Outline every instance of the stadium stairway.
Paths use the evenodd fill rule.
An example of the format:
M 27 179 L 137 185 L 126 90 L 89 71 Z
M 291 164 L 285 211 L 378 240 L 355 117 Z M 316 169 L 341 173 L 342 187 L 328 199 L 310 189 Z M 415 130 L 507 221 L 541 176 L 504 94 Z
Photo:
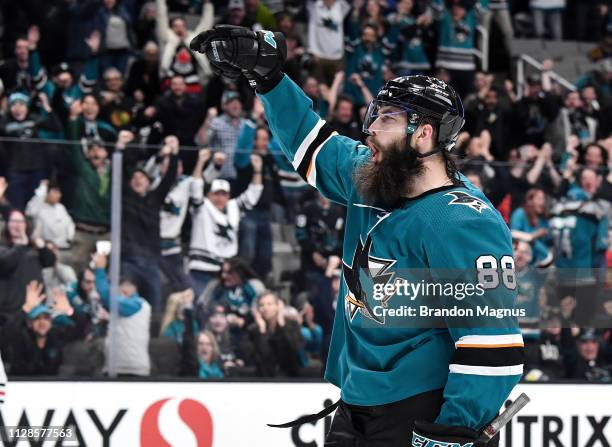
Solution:
M 566 79 L 571 82 L 575 82 L 581 75 L 595 68 L 596 65 L 588 58 L 588 53 L 598 44 L 590 42 L 566 41 L 558 41 L 538 39 L 531 39 L 517 38 L 513 40 L 513 57 L 517 57 L 522 54 L 526 54 L 541 62 L 546 59 L 552 59 L 554 63 L 553 70 Z M 533 68 L 528 68 L 528 73 L 532 72 Z
M 295 226 L 292 224 L 284 224 L 272 223 L 273 256 L 272 261 L 272 271 L 269 280 L 273 287 L 281 296 L 287 302 L 291 302 L 291 298 L 290 294 L 291 288 L 291 282 L 283 279 L 283 273 L 288 272 L 293 272 L 300 269 L 300 248 L 295 236 Z

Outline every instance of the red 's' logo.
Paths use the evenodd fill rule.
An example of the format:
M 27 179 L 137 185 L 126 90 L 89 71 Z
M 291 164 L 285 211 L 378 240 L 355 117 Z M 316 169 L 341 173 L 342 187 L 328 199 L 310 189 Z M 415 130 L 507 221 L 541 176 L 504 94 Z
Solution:
M 211 415 L 206 406 L 196 400 L 188 399 L 177 400 L 173 398 L 167 398 L 155 402 L 146 409 L 142 418 L 140 428 L 140 447 L 173 447 L 177 445 L 200 447 L 212 447 L 213 433 L 213 424 Z

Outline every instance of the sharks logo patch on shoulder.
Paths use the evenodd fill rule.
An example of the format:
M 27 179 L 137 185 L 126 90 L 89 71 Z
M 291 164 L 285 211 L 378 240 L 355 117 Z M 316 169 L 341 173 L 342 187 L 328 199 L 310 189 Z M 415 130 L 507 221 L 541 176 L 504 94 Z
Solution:
M 480 199 L 469 194 L 461 191 L 451 191 L 453 192 L 446 193 L 445 196 L 450 196 L 454 198 L 447 204 L 452 205 L 462 205 L 467 206 L 471 208 L 480 213 L 486 209 L 490 209 L 490 206 Z

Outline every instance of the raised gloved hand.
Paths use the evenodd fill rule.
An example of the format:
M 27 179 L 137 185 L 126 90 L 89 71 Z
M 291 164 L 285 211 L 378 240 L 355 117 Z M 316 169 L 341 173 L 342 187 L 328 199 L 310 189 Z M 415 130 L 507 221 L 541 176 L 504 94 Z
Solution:
M 212 29 L 199 34 L 190 43 L 190 48 L 207 56 L 214 71 L 218 74 L 228 78 L 237 79 L 241 73 L 248 79 L 250 84 L 261 93 L 266 93 L 279 83 L 283 76 L 282 68 L 286 58 L 286 42 L 282 33 L 274 33 L 270 31 L 261 31 L 253 32 L 247 28 L 229 25 L 217 25 Z
M 467 427 L 453 426 L 420 421 L 416 421 L 414 427 L 410 446 L 415 447 L 447 446 L 458 447 L 492 447 L 498 445 L 498 437 L 494 437 L 490 442 L 483 442 L 479 432 Z

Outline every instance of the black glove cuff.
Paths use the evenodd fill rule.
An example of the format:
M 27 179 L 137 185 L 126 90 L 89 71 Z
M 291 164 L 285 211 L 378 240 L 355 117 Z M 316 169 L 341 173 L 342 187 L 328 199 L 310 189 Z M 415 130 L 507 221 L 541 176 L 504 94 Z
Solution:
M 256 91 L 260 94 L 265 94 L 274 89 L 282 80 L 285 74 L 281 71 L 277 71 L 276 73 L 272 74 L 269 79 L 261 79 L 258 81 Z

